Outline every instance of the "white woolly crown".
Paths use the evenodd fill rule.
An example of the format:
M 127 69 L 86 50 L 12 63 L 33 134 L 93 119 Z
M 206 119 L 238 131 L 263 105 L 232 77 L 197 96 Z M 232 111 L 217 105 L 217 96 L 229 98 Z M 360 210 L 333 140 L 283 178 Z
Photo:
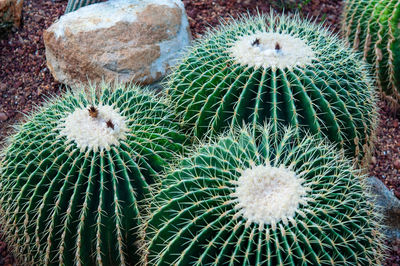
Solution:
M 282 69 L 286 68 L 290 68 L 297 65 L 299 66 L 303 66 L 311 62 L 314 57 L 314 53 L 311 46 L 309 46 L 301 39 L 288 34 L 267 32 L 262 33 L 258 33 L 241 37 L 241 38 L 234 43 L 232 45 L 229 52 L 236 62 L 242 65 L 252 66 L 257 68 L 262 67 L 266 68 L 269 67 L 274 67 Z
M 105 149 L 108 150 L 111 145 L 119 145 L 119 141 L 126 139 L 126 132 L 128 132 L 125 117 L 121 116 L 118 109 L 114 109 L 112 106 L 106 105 L 102 105 L 94 107 L 96 111 L 95 117 L 90 115 L 89 109 L 91 106 L 81 109 L 77 109 L 62 120 L 58 128 L 60 132 L 60 137 L 65 136 L 67 137 L 68 143 L 74 141 L 79 148 L 83 151 L 87 148 L 96 151 Z
M 235 183 L 236 185 L 235 192 L 230 195 L 236 203 L 235 208 L 238 212 L 236 213 L 235 218 L 241 216 L 247 219 L 247 224 L 253 223 L 262 224 L 268 224 L 274 227 L 280 220 L 285 224 L 295 216 L 300 204 L 305 204 L 307 201 L 306 195 L 309 188 L 302 185 L 304 180 L 296 176 L 294 172 L 282 166 L 278 167 L 273 167 L 269 165 L 258 165 L 244 170 L 241 175 Z

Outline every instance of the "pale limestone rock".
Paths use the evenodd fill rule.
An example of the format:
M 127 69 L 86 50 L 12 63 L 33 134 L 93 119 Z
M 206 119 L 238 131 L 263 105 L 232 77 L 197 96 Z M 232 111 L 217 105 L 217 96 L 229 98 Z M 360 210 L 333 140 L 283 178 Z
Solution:
M 21 17 L 23 4 L 23 0 L 0 0 L 0 25 L 10 24 L 14 26 L 15 27 L 19 27 L 21 22 Z
M 44 32 L 46 51 L 47 64 L 55 79 L 62 83 L 73 86 L 90 81 L 96 82 L 117 80 L 121 82 L 133 82 L 143 84 L 150 84 L 162 78 L 174 63 L 182 50 L 190 43 L 190 31 L 186 13 L 181 0 L 111 0 L 106 2 L 86 6 L 63 16 Z

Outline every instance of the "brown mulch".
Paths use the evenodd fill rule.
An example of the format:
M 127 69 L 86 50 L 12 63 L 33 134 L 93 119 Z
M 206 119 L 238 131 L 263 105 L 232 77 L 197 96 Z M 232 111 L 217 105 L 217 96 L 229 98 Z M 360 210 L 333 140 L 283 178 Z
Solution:
M 9 131 L 10 126 L 23 117 L 23 113 L 29 113 L 34 105 L 40 105 L 46 96 L 60 94 L 65 88 L 54 80 L 46 66 L 44 45 L 42 36 L 43 30 L 47 28 L 64 12 L 67 2 L 66 0 L 57 1 L 47 0 L 25 0 L 23 10 L 23 27 L 11 32 L 0 40 L 0 141 Z M 300 6 L 299 11 L 301 15 L 315 18 L 319 22 L 325 19 L 325 25 L 330 27 L 332 31 L 338 32 L 342 0 L 319 0 L 303 1 L 304 4 L 294 3 L 300 0 L 274 0 L 270 1 L 250 0 L 184 0 L 192 32 L 194 38 L 199 38 L 208 27 L 217 25 L 222 18 L 228 20 L 232 17 L 237 17 L 241 14 L 249 12 L 253 14 L 259 12 L 269 13 L 272 9 L 282 11 L 283 7 L 282 2 L 290 3 L 284 9 L 289 12 L 294 12 Z M 390 113 L 385 103 L 380 101 L 380 122 L 377 136 L 376 149 L 373 155 L 370 167 L 370 174 L 380 178 L 400 199 L 400 117 Z M 400 240 L 387 243 L 390 248 L 387 265 L 400 265 Z M 13 264 L 13 258 L 8 254 L 6 244 L 0 241 L 0 266 Z

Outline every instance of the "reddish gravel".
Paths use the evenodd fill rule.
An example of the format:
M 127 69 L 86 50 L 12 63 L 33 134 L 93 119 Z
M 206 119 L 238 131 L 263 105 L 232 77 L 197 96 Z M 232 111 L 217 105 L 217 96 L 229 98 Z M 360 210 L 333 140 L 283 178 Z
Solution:
M 218 25 L 221 19 L 229 20 L 232 17 L 237 17 L 248 12 L 252 14 L 257 14 L 257 12 L 269 13 L 271 9 L 275 10 L 282 11 L 281 1 L 289 2 L 293 8 L 286 7 L 285 10 L 289 12 L 295 12 L 297 6 L 299 6 L 302 1 L 296 0 L 274 0 L 270 1 L 248 0 L 218 0 L 214 1 L 202 0 L 183 0 L 189 18 L 189 22 L 192 30 L 193 37 L 197 38 L 201 36 L 209 26 L 213 26 Z M 337 0 L 311 0 L 310 2 L 299 9 L 301 15 L 305 17 L 314 17 L 319 22 L 324 19 L 326 20 L 325 25 L 330 26 L 334 32 L 339 32 L 339 18 L 341 11 L 341 1 Z M 270 5 L 272 2 L 273 6 Z
M 13 265 L 14 261 L 14 260 L 13 256 L 9 253 L 8 247 L 6 243 L 2 241 L 0 241 L 0 261 L 0 265 L 4 265 L 8 266 L 9 265 Z M 3 238 L 3 237 L 0 232 L 0 240 Z
M 47 28 L 64 12 L 67 2 L 66 0 L 59 1 L 54 3 L 50 0 L 24 0 L 23 27 L 17 31 L 11 32 L 0 41 L 0 141 L 9 131 L 9 126 L 22 117 L 22 113 L 30 112 L 33 106 L 41 103 L 44 97 L 60 93 L 64 87 L 54 81 L 46 66 L 44 45 L 42 36 L 43 30 Z M 232 17 L 237 17 L 241 14 L 248 12 L 254 14 L 258 12 L 270 12 L 271 8 L 282 11 L 281 1 L 291 2 L 291 8 L 285 7 L 286 11 L 292 12 L 299 6 L 292 0 L 261 1 L 257 0 L 182 0 L 185 4 L 194 39 L 200 37 L 205 31 L 207 27 L 217 25 L 222 18 L 228 20 Z M 381 179 L 400 198 L 400 117 L 390 113 L 385 103 L 380 101 L 380 122 L 377 137 L 376 149 L 370 167 L 370 173 Z M 318 22 L 325 19 L 325 25 L 329 26 L 335 32 L 339 32 L 339 19 L 341 11 L 341 0 L 312 0 L 300 8 L 300 14 L 305 17 L 315 17 Z M 400 239 L 387 244 L 390 248 L 386 265 L 400 265 Z M 14 260 L 8 253 L 7 245 L 0 241 L 0 266 L 13 264 Z
M 400 116 L 391 113 L 386 102 L 382 101 L 379 103 L 380 111 L 380 122 L 376 138 L 375 149 L 370 166 L 370 174 L 377 177 L 383 181 L 389 189 L 393 190 L 398 199 L 400 196 L 400 120 Z
M 391 242 L 387 242 L 387 246 L 389 247 L 389 250 L 387 255 L 388 257 L 386 261 L 385 265 L 390 266 L 396 266 L 400 265 L 400 239 L 398 239 Z
M 55 82 L 46 66 L 45 57 L 45 52 L 42 35 L 44 30 L 50 26 L 64 11 L 67 2 L 58 3 L 54 3 L 50 0 L 45 0 L 35 1 L 30 0 L 24 1 L 23 12 L 23 27 L 16 32 L 9 33 L 4 39 L 0 41 L 0 132 L 2 137 L 7 131 L 7 127 L 18 119 L 22 117 L 22 113 L 27 113 L 32 109 L 32 105 L 39 104 L 43 101 L 43 96 L 60 92 L 60 85 Z

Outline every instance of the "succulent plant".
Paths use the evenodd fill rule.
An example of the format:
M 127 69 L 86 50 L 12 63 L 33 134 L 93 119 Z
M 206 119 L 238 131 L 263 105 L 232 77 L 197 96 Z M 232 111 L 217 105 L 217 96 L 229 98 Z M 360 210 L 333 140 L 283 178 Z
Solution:
M 211 132 L 211 134 L 219 133 L 230 127 L 247 123 L 253 128 L 269 119 L 275 129 L 278 122 L 295 127 L 306 127 L 314 134 L 326 136 L 341 148 L 345 148 L 346 154 L 361 159 L 369 149 L 371 136 L 373 136 L 376 122 L 376 95 L 365 65 L 358 55 L 345 47 L 345 43 L 320 26 L 315 25 L 296 16 L 260 15 L 254 17 L 244 17 L 211 31 L 188 51 L 168 79 L 168 94 L 180 118 L 180 122 L 200 138 Z
M 101 91 L 93 89 L 66 93 L 63 97 L 52 100 L 45 106 L 40 108 L 23 124 L 17 126 L 16 134 L 10 137 L 8 146 L 4 149 L 0 166 L 0 218 L 8 239 L 22 263 L 37 265 L 55 264 L 60 265 L 120 265 L 133 264 L 137 259 L 134 245 L 136 240 L 135 229 L 138 225 L 139 201 L 145 198 L 149 185 L 159 180 L 159 172 L 169 165 L 171 158 L 184 149 L 185 136 L 181 134 L 177 123 L 172 121 L 172 112 L 166 104 L 165 99 L 156 97 L 150 91 L 142 90 L 134 86 L 110 86 L 103 84 Z
M 378 265 L 381 258 L 382 238 L 380 231 L 380 215 L 370 198 L 362 175 L 351 166 L 351 162 L 341 152 L 337 152 L 332 145 L 307 134 L 301 141 L 295 141 L 296 130 L 289 128 L 280 129 L 277 134 L 271 125 L 266 125 L 256 139 L 250 129 L 243 129 L 238 133 L 230 133 L 210 143 L 200 144 L 190 157 L 182 158 L 175 169 L 171 169 L 163 180 L 162 186 L 158 186 L 150 203 L 149 213 L 144 223 L 144 262 L 149 265 L 349 265 Z
M 65 13 L 65 14 L 71 12 L 75 11 L 80 8 L 91 4 L 102 2 L 102 0 L 69 0 L 67 6 Z
M 372 64 L 378 85 L 383 95 L 387 97 L 396 107 L 400 102 L 400 2 L 397 0 L 350 0 L 345 2 L 343 17 L 343 34 L 351 47 L 363 53 L 363 57 L 368 63 Z

